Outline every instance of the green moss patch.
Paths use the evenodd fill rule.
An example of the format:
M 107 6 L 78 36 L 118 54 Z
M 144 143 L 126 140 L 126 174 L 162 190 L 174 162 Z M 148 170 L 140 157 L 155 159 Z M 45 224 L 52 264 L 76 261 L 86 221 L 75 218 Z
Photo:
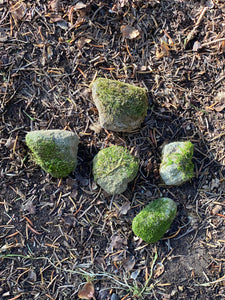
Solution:
M 28 146 L 32 152 L 32 157 L 35 162 L 42 168 L 53 176 L 58 178 L 67 176 L 76 168 L 77 162 L 77 149 L 79 140 L 76 134 L 68 131 L 58 130 L 42 130 L 38 131 L 34 131 L 30 132 L 26 135 L 26 142 Z
M 126 190 L 128 182 L 132 181 L 135 177 L 137 173 L 139 166 L 139 160 L 135 157 L 130 154 L 128 150 L 120 146 L 112 146 L 101 150 L 95 157 L 93 161 L 93 170 L 94 180 L 107 192 L 111 194 L 118 194 L 123 192 Z
M 132 225 L 132 229 L 134 234 L 138 236 L 148 243 L 154 243 L 161 239 L 166 232 L 170 227 L 175 217 L 177 212 L 177 208 L 176 204 L 172 199 L 168 198 L 160 198 L 153 201 L 146 206 L 133 220 Z
M 121 82 L 115 80 L 111 80 L 103 78 L 98 78 L 92 85 L 92 91 L 93 99 L 99 111 L 100 123 L 104 128 L 109 129 L 116 131 L 130 131 L 139 127 L 143 121 L 147 113 L 148 103 L 146 91 L 145 89 Z
M 163 148 L 162 157 L 162 162 L 160 166 L 160 174 L 165 184 L 170 185 L 179 185 L 191 179 L 194 175 L 194 165 L 192 161 L 194 145 L 189 141 L 184 142 L 174 142 L 167 145 Z

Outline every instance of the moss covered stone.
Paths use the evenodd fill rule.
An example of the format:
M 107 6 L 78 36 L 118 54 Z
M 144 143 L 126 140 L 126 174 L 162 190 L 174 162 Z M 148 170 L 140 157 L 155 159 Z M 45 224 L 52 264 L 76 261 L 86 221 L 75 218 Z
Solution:
M 172 199 L 168 198 L 160 198 L 153 201 L 144 208 L 133 220 L 132 225 L 132 229 L 134 234 L 138 236 L 148 243 L 154 243 L 161 239 L 166 232 L 170 227 L 176 215 L 177 209 L 176 203 Z
M 94 179 L 107 193 L 112 194 L 119 194 L 125 191 L 128 183 L 134 179 L 138 171 L 139 165 L 139 161 L 137 158 L 130 154 L 128 150 L 123 147 L 119 146 L 112 146 L 107 148 L 100 150 L 98 154 L 94 157 L 93 164 L 93 171 Z
M 160 167 L 160 173 L 161 177 L 166 185 L 179 185 L 189 180 L 193 177 L 194 173 L 194 165 L 192 161 L 193 154 L 193 150 L 194 146 L 189 140 L 185 142 L 176 142 L 170 143 L 164 146 L 162 153 L 162 161 Z
M 26 143 L 32 152 L 32 157 L 37 164 L 41 166 L 45 171 L 49 173 L 54 177 L 60 178 L 61 177 L 65 177 L 76 168 L 77 162 L 77 153 L 79 140 L 78 136 L 74 133 L 69 131 L 59 130 L 40 130 L 29 132 L 26 136 Z
M 99 116 L 100 124 L 103 128 L 110 130 L 116 131 L 127 132 L 131 131 L 139 127 L 143 121 L 147 113 L 148 103 L 146 91 L 144 88 L 136 87 L 136 86 L 120 82 L 115 80 L 111 80 L 103 78 L 97 78 L 92 85 L 92 93 L 93 99 L 97 107 L 99 112 Z

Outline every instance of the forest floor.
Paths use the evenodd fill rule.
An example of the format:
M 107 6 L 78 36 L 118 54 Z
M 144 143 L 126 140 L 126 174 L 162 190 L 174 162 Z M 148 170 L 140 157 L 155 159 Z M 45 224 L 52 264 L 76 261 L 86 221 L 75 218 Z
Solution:
M 158 0 L 140 1 L 119 0 L 113 1 L 33 1 L 17 2 L 9 0 L 0 0 L 0 170 L 0 299 L 77 299 L 82 297 L 108 300 L 133 299 L 225 299 L 225 239 L 224 235 L 225 215 L 225 72 L 224 68 L 225 48 L 225 1 Z M 89 85 L 98 77 L 105 77 L 144 87 L 148 90 L 149 107 L 148 114 L 141 128 L 131 133 L 114 133 L 97 127 L 98 112 L 93 102 Z M 78 165 L 74 173 L 62 180 L 51 177 L 32 161 L 25 140 L 26 132 L 41 129 L 67 129 L 79 134 Z M 122 145 L 138 155 L 141 161 L 138 175 L 123 194 L 111 197 L 94 184 L 92 173 L 92 160 L 99 150 L 111 145 Z M 178 213 L 169 231 L 158 243 L 148 245 L 133 235 L 131 228 L 132 219 L 147 203 L 161 196 L 170 197 L 178 203 Z M 190 140 L 194 145 L 195 176 L 190 182 L 178 187 L 166 187 L 159 178 L 159 169 L 162 148 L 166 142 Z

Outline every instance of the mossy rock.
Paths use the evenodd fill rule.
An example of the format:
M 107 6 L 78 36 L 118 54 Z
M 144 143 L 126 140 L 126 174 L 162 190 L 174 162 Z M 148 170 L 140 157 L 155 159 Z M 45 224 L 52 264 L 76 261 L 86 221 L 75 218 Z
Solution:
M 100 150 L 98 154 L 94 157 L 93 164 L 93 171 L 94 179 L 97 183 L 97 184 L 101 186 L 103 190 L 110 194 L 118 194 L 123 193 L 126 189 L 128 183 L 134 179 L 138 171 L 139 165 L 139 159 L 130 154 L 126 148 L 119 146 L 112 146 L 107 148 Z
M 193 152 L 194 146 L 189 140 L 185 142 L 175 142 L 165 145 L 162 151 L 162 161 L 160 167 L 160 175 L 166 185 L 172 185 L 176 186 L 180 185 L 189 180 L 194 176 L 194 165 L 192 161 L 193 156 Z
M 121 132 L 129 132 L 139 127 L 147 114 L 148 104 L 146 89 L 114 80 L 107 79 L 103 78 L 97 78 L 92 84 L 92 93 L 93 99 L 97 108 L 99 112 L 99 117 L 100 125 L 104 128 L 108 130 L 116 131 Z
M 176 204 L 172 199 L 168 198 L 160 198 L 153 201 L 144 208 L 133 220 L 132 225 L 132 229 L 135 235 L 136 235 L 148 243 L 154 243 L 161 239 L 166 232 L 170 227 L 175 217 L 177 212 L 177 208 Z
M 32 157 L 37 164 L 48 173 L 49 173 L 54 177 L 59 178 L 68 176 L 71 172 L 75 170 L 77 163 L 77 153 L 79 140 L 78 136 L 74 133 L 69 131 L 59 130 L 41 130 L 29 132 L 26 136 L 26 143 L 32 152 Z

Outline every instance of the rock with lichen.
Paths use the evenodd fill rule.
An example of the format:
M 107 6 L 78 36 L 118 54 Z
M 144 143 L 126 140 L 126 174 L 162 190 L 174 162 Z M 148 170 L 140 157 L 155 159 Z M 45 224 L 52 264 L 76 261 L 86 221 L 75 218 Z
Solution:
M 193 177 L 194 173 L 194 165 L 192 161 L 193 154 L 193 150 L 194 146 L 189 140 L 185 142 L 175 142 L 165 145 L 162 151 L 162 161 L 160 167 L 160 175 L 162 179 L 166 185 L 173 185 L 178 186 L 189 180 Z
M 139 165 L 139 159 L 130 154 L 126 148 L 119 146 L 112 146 L 107 148 L 100 150 L 94 158 L 93 163 L 93 171 L 94 179 L 101 188 L 110 194 L 118 194 L 122 193 L 126 190 L 128 183 L 134 179 L 138 171 Z
M 148 103 L 146 90 L 143 88 L 121 82 L 115 80 L 111 80 L 103 78 L 97 78 L 92 84 L 92 94 L 94 102 L 99 112 L 99 121 L 101 126 L 106 129 L 109 130 L 121 132 L 129 132 L 139 127 L 147 114 Z
M 146 242 L 149 243 L 154 243 L 161 239 L 170 227 L 176 215 L 177 211 L 177 205 L 172 199 L 168 198 L 160 198 L 151 202 L 133 219 L 132 224 L 132 229 L 135 235 L 136 235 Z
M 54 177 L 59 178 L 68 176 L 71 172 L 75 170 L 77 163 L 77 153 L 79 140 L 78 136 L 74 133 L 69 131 L 61 130 L 40 130 L 27 133 L 26 138 L 26 143 L 29 148 L 32 152 L 32 157 L 35 162 L 43 169 Z

